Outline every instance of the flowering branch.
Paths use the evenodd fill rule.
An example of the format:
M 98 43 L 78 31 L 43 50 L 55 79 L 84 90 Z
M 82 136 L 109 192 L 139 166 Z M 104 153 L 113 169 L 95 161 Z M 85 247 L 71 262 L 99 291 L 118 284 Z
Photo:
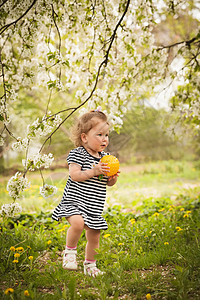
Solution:
M 5 4 L 8 0 L 4 0 L 0 5 L 0 8 Z
M 196 40 L 196 43 L 200 43 L 200 40 L 198 40 L 199 38 L 199 32 L 195 37 L 189 40 L 177 42 L 172 44 L 160 47 L 157 48 L 156 51 L 160 51 L 161 50 L 175 47 L 179 45 L 184 44 L 188 47 L 190 47 L 192 43 L 193 44 Z
M 51 5 L 52 7 L 52 16 L 54 24 L 56 28 L 56 30 L 58 34 L 59 40 L 58 46 L 59 56 L 61 52 L 61 37 L 59 29 L 55 19 L 55 15 L 58 17 L 54 9 L 53 4 Z M 61 79 L 61 67 L 60 69 L 59 76 L 58 75 L 59 79 L 59 83 Z
M 122 22 L 128 10 L 130 4 L 130 0 L 128 0 L 125 8 L 124 12 L 121 17 L 115 28 L 111 37 L 111 42 L 110 40 L 109 46 L 106 52 L 105 59 L 106 60 L 104 62 L 106 67 L 108 60 L 108 56 L 113 43 L 117 32 L 118 28 Z
M 124 11 L 114 30 L 110 40 L 110 42 L 104 59 L 99 66 L 98 69 L 96 77 L 92 91 L 91 91 L 89 96 L 87 97 L 85 101 L 78 106 L 74 108 L 71 108 L 72 112 L 68 114 L 66 118 L 63 119 L 63 120 L 54 131 L 50 134 L 41 147 L 39 152 L 41 152 L 44 147 L 44 146 L 49 139 L 54 135 L 61 126 L 73 113 L 86 104 L 93 95 L 96 89 L 98 83 L 101 70 L 104 65 L 107 66 L 109 53 L 111 49 L 112 45 L 116 35 L 118 27 L 119 27 L 123 20 L 128 10 L 129 4 L 130 4 L 130 0 L 128 0 Z
M 28 9 L 16 20 L 10 23 L 3 26 L 0 30 L 0 34 L 4 33 L 10 26 L 15 25 L 30 11 L 37 1 L 38 0 L 34 0 Z M 6 3 L 6 1 L 2 4 L 2 5 Z

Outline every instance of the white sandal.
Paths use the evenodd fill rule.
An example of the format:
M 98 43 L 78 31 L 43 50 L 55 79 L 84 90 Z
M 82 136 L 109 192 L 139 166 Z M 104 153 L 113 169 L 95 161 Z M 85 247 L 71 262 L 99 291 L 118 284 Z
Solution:
M 87 275 L 94 277 L 101 275 L 102 275 L 105 273 L 101 271 L 96 267 L 96 262 L 92 263 L 84 263 L 84 274 Z
M 63 252 L 63 263 L 62 265 L 64 269 L 75 270 L 77 270 L 77 264 L 76 260 L 77 250 L 71 250 L 65 249 Z

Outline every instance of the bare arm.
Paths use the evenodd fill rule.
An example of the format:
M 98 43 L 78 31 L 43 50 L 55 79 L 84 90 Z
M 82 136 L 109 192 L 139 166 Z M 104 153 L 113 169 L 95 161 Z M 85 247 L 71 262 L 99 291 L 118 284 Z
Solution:
M 77 181 L 79 182 L 87 180 L 95 176 L 97 176 L 102 174 L 106 174 L 107 171 L 109 171 L 109 168 L 106 163 L 99 162 L 94 168 L 86 170 L 85 171 L 81 170 L 81 166 L 75 163 L 71 163 L 69 166 L 69 173 L 73 181 Z

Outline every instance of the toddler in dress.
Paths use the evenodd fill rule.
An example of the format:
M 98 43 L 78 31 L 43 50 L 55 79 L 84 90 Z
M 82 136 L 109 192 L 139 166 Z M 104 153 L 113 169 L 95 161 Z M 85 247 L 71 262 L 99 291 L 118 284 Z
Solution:
M 119 172 L 113 176 L 107 177 L 106 173 L 110 170 L 106 163 L 103 163 L 99 160 L 108 153 L 103 152 L 109 143 L 109 124 L 106 116 L 103 112 L 96 110 L 87 113 L 81 116 L 73 129 L 73 138 L 76 148 L 70 151 L 67 160 L 69 167 L 69 177 L 66 184 L 61 202 L 55 209 L 52 215 L 53 220 L 58 220 L 64 216 L 71 225 L 67 232 L 66 245 L 63 255 L 63 268 L 67 269 L 76 270 L 77 266 L 76 258 L 77 252 L 77 244 L 83 230 L 85 229 L 87 242 L 85 252 L 84 273 L 94 277 L 103 273 L 96 267 L 95 253 L 95 249 L 99 248 L 100 230 L 106 230 L 108 227 L 106 222 L 102 215 L 106 194 L 106 185 L 112 186 L 116 183 Z M 98 176 L 103 174 L 101 181 Z

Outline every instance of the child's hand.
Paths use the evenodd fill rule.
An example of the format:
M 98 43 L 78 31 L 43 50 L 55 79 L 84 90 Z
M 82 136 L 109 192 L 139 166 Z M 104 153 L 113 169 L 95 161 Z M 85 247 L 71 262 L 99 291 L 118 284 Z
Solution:
M 102 163 L 101 161 L 96 165 L 95 165 L 94 169 L 95 173 L 95 177 L 96 176 L 103 174 L 106 175 L 108 171 L 109 173 L 110 169 L 107 165 L 109 164 L 105 163 Z
M 120 171 L 118 171 L 115 175 L 111 176 L 108 177 L 108 181 L 114 180 L 113 181 L 117 180 L 117 178 L 119 175 Z

